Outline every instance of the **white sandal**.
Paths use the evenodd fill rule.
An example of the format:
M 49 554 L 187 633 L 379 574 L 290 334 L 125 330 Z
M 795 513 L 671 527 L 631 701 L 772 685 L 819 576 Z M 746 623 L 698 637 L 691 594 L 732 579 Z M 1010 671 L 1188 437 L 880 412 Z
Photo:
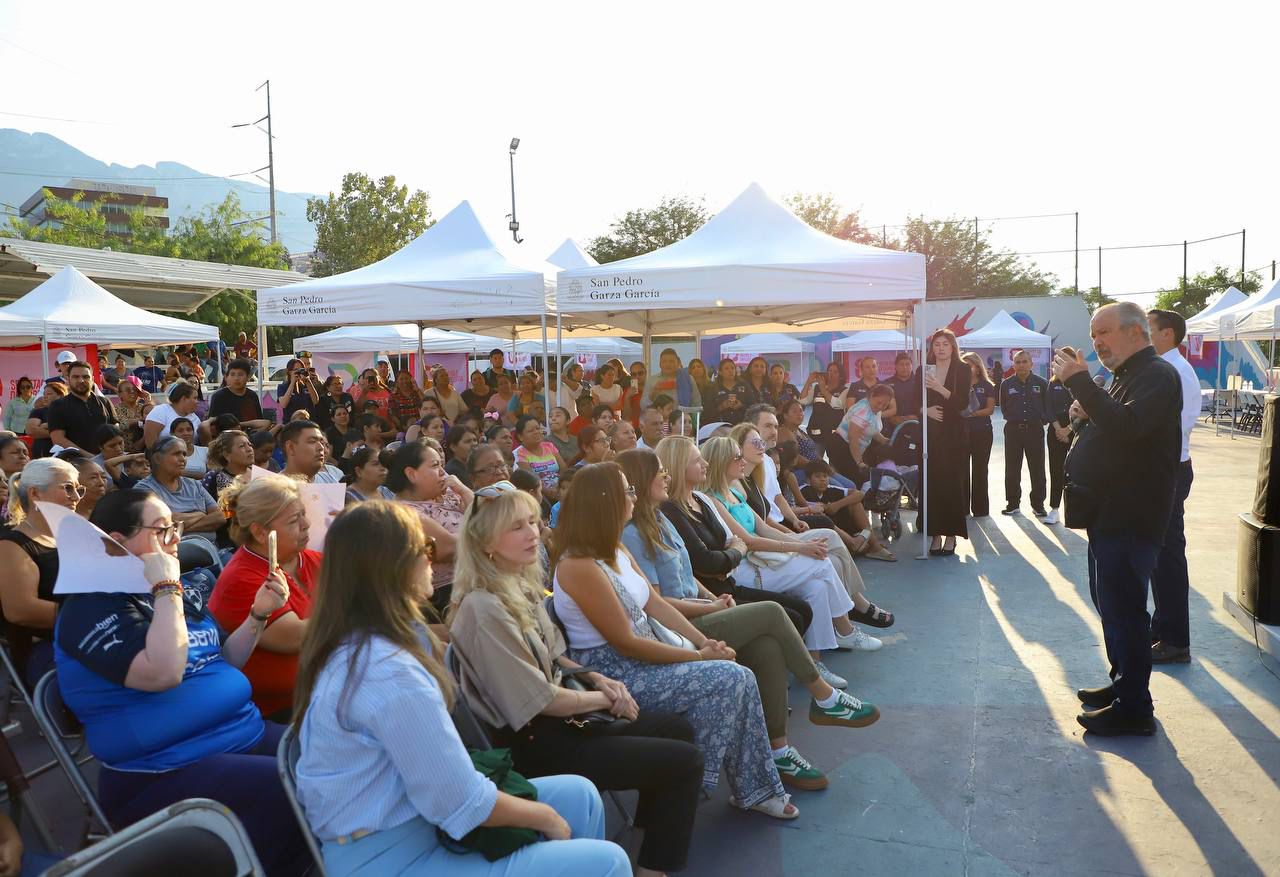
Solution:
M 750 807 L 744 807 L 735 799 L 731 795 L 730 800 L 731 805 L 740 809 L 758 812 L 779 820 L 794 820 L 800 815 L 797 807 L 790 803 L 791 796 L 785 793 L 782 795 L 769 798 Z

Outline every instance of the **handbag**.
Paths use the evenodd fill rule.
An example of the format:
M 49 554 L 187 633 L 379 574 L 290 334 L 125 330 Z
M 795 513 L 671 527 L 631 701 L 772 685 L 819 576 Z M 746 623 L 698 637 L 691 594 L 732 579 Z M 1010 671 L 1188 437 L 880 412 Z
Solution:
M 779 568 L 789 561 L 794 555 L 788 552 L 766 551 L 747 551 L 747 561 L 756 567 L 774 569 Z
M 539 832 L 528 828 L 480 826 L 474 829 L 459 840 L 455 840 L 440 828 L 436 828 L 438 840 L 449 851 L 459 854 L 478 852 L 488 861 L 493 862 L 504 858 L 524 847 L 543 839 Z M 537 789 L 523 776 L 515 771 L 509 749 L 473 750 L 469 752 L 475 769 L 495 784 L 499 791 L 526 800 L 538 801 Z
M 679 648 L 698 651 L 689 639 L 667 627 L 649 615 L 648 621 L 657 641 Z
M 607 726 L 620 728 L 630 723 L 630 720 L 616 716 L 605 710 L 594 710 L 590 712 L 564 717 L 563 721 L 566 726 L 582 732 L 592 732 Z M 561 687 L 575 691 L 595 691 L 583 678 L 587 673 L 596 672 L 593 667 L 583 667 L 563 670 Z

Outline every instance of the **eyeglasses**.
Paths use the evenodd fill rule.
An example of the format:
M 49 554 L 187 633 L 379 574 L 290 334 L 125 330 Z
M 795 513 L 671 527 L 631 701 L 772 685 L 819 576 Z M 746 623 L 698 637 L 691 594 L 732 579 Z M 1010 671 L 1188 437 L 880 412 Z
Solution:
M 59 485 L 69 498 L 83 498 L 88 490 L 85 486 L 68 482 Z
M 436 543 L 434 538 L 429 536 L 425 536 L 425 543 L 421 554 L 426 557 L 429 562 L 434 562 L 436 557 Z
M 732 462 L 741 462 L 745 459 L 741 453 L 736 453 L 732 458 Z
M 629 499 L 635 500 L 637 497 L 637 491 L 634 485 L 628 485 L 626 489 L 626 494 Z
M 490 485 L 474 490 L 474 496 L 479 499 L 489 500 L 498 498 L 505 493 L 509 493 L 518 492 L 519 489 L 511 482 L 507 480 L 502 480 Z
M 179 521 L 165 526 L 143 525 L 139 526 L 139 529 L 148 530 L 153 530 L 157 532 L 159 541 L 164 545 L 170 545 L 175 544 L 181 540 L 184 528 L 183 522 Z

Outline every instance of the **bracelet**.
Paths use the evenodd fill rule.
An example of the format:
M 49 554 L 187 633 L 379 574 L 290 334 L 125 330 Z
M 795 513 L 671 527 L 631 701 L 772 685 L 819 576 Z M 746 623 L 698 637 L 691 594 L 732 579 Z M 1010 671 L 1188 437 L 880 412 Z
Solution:
M 151 593 L 153 600 L 166 595 L 173 595 L 181 598 L 183 594 L 183 588 L 181 584 L 177 582 L 166 582 L 159 583 L 152 588 Z
M 255 621 L 265 624 L 270 619 L 271 613 L 269 612 L 264 615 L 259 615 L 250 608 L 249 615 Z

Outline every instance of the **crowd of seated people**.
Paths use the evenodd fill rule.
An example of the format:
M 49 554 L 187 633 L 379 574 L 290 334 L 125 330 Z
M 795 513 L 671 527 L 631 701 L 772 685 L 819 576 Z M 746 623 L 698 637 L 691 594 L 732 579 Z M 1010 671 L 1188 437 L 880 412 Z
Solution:
M 6 527 L 0 528 L 0 600 L 7 640 L 28 686 L 55 667 L 67 705 L 85 725 L 90 752 L 103 764 L 97 792 L 114 827 L 122 827 L 185 797 L 213 797 L 240 815 L 269 874 L 305 873 L 309 856 L 276 771 L 275 750 L 286 724 L 298 734 L 297 796 L 330 873 L 629 873 L 627 856 L 604 838 L 601 790 L 637 790 L 638 875 L 680 871 L 689 857 L 700 798 L 724 780 L 732 806 L 778 820 L 797 819 L 804 803 L 790 794 L 824 788 L 831 782 L 790 740 L 787 689 L 790 675 L 809 693 L 810 724 L 859 729 L 880 717 L 831 666 L 834 652 L 879 647 L 860 627 L 888 628 L 894 616 L 869 601 L 855 558 L 889 553 L 873 538 L 857 490 L 839 494 L 821 453 L 797 448 L 803 430 L 791 412 L 805 395 L 762 360 L 740 375 L 727 359 L 710 382 L 706 367 L 664 350 L 651 381 L 641 364 L 608 363 L 589 376 L 573 368 L 551 389 L 533 372 L 475 373 L 462 393 L 436 370 L 424 395 L 409 374 L 369 369 L 356 389 L 317 381 L 300 358 L 290 375 L 288 416 L 274 425 L 247 381 L 252 366 L 232 359 L 202 421 L 193 384 L 174 382 L 161 405 L 93 423 L 85 444 L 33 460 L 27 442 L 0 437 Z M 54 595 L 58 547 L 38 501 L 76 510 L 144 562 L 145 593 Z M 448 713 L 461 697 L 538 792 L 536 802 L 506 793 L 460 739 Z M 300 484 L 342 482 L 346 501 L 316 552 Z M 725 420 L 700 446 L 679 410 L 700 403 Z M 182 584 L 182 571 L 209 556 L 218 578 L 210 593 Z M 512 848 L 494 862 L 477 852 L 480 837 L 503 838 Z M 192 539 L 206 541 L 214 551 L 187 555 Z M 190 465 L 196 448 L 207 452 L 203 472 Z M 547 398 L 555 399 L 549 434 L 543 424 Z

